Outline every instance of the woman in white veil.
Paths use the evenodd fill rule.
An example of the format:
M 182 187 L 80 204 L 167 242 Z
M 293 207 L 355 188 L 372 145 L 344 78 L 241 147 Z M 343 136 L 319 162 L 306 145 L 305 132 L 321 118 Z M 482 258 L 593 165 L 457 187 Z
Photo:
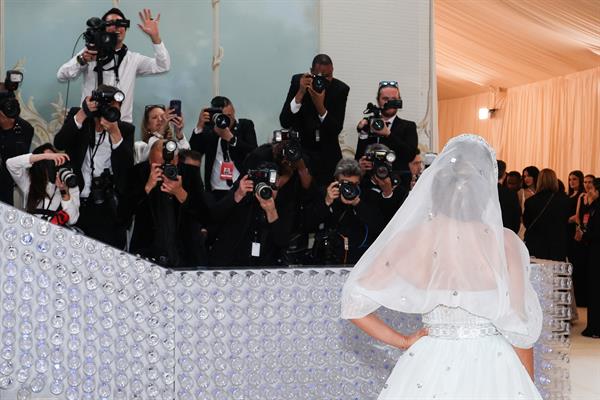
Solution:
M 464 399 L 542 399 L 531 379 L 533 372 L 532 347 L 541 332 L 542 314 L 538 298 L 529 281 L 529 255 L 525 246 L 513 232 L 503 228 L 497 190 L 497 169 L 495 153 L 482 138 L 474 135 L 462 135 L 450 140 L 436 160 L 422 175 L 410 195 L 382 233 L 354 267 L 344 287 L 342 297 L 342 317 L 348 319 L 377 339 L 398 347 L 412 349 L 400 358 L 379 399 L 419 398 Z M 406 337 L 395 331 L 372 313 L 381 306 L 407 313 L 421 313 L 427 329 Z

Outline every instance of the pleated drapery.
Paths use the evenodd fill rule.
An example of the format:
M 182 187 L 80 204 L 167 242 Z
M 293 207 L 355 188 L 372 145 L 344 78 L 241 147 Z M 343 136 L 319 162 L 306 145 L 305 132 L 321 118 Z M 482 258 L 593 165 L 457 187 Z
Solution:
M 587 70 L 538 82 L 510 88 L 502 92 L 480 94 L 466 97 L 439 101 L 438 106 L 440 149 L 452 137 L 464 132 L 475 133 L 484 137 L 495 149 L 499 158 L 506 161 L 508 169 L 520 171 L 528 165 L 554 169 L 566 185 L 569 171 L 577 169 L 600 176 L 600 67 Z M 498 109 L 489 120 L 478 120 L 478 109 L 484 107 Z

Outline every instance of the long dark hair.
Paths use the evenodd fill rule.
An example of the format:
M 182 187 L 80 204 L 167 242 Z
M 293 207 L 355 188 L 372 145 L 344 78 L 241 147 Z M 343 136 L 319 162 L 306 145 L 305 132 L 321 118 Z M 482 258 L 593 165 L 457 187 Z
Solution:
M 583 193 L 584 191 L 584 184 L 583 186 L 584 176 L 581 170 L 575 170 L 569 173 L 569 179 L 571 175 L 577 177 L 578 181 L 578 185 L 576 190 L 572 189 L 570 185 L 569 183 L 568 194 L 570 196 L 571 196 L 575 193 Z
M 529 166 L 523 169 L 522 178 L 522 185 L 523 189 L 527 189 L 528 188 L 525 182 L 525 171 L 527 171 L 528 175 L 533 178 L 533 183 L 532 187 L 535 189 L 537 186 L 537 181 L 539 173 L 540 172 L 538 168 L 534 166 Z
M 30 183 L 26 206 L 26 211 L 32 213 L 38 208 L 38 204 L 46 198 L 50 198 L 46 190 L 49 179 L 46 164 L 41 162 L 37 162 L 32 164 L 32 165 L 28 172 L 29 173 Z M 56 147 L 49 143 L 44 143 L 33 150 L 31 154 L 43 154 L 47 149 L 57 153 Z

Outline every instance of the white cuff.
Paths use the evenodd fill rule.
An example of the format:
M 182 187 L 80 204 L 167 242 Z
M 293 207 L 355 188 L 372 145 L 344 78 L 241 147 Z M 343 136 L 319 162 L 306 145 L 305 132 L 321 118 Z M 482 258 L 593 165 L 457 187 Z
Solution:
M 74 118 L 75 125 L 76 125 L 79 130 L 83 128 L 82 127 L 83 124 L 78 123 L 76 116 L 76 113 L 73 118 Z
M 323 116 L 321 116 L 319 115 L 320 122 L 322 123 L 326 117 L 328 113 L 327 109 L 325 113 Z
M 295 97 L 291 100 L 290 104 L 290 108 L 292 113 L 295 114 L 301 109 L 302 104 L 300 102 L 300 104 L 295 101 Z

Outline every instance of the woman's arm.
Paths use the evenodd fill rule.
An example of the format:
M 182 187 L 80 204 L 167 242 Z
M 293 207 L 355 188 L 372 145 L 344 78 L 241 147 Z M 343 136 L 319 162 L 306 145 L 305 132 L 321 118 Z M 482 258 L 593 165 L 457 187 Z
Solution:
M 350 321 L 370 336 L 389 345 L 402 349 L 407 349 L 421 337 L 427 335 L 427 329 L 422 329 L 409 336 L 404 336 L 389 326 L 373 313 L 358 319 L 351 319 Z
M 31 167 L 30 154 L 24 154 L 14 157 L 10 158 L 6 160 L 6 167 L 8 171 L 12 177 L 14 181 L 21 190 L 27 194 L 28 189 L 29 185 L 29 176 L 26 171 Z
M 533 348 L 525 349 L 512 346 L 514 349 L 517 355 L 530 376 L 533 381 L 534 379 L 534 367 L 533 352 Z

